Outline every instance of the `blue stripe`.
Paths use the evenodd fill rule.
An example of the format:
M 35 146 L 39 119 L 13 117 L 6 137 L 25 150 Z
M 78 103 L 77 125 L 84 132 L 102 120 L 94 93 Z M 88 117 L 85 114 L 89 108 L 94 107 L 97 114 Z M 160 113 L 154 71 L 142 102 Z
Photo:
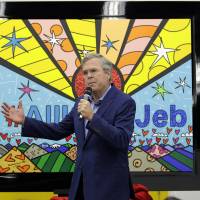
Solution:
M 164 160 L 178 169 L 178 170 L 183 171 L 192 171 L 192 169 L 188 167 L 174 158 L 169 155 L 168 155 L 164 157 L 163 156 L 163 160 Z
M 176 151 L 184 155 L 185 156 L 190 158 L 193 159 L 193 154 L 191 154 L 191 153 L 186 151 L 182 149 L 176 149 Z

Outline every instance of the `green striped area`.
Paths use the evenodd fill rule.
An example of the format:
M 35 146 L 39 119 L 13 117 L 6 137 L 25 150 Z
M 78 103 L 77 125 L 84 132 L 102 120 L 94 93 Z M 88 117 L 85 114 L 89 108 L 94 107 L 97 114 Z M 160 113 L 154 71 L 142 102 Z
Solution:
M 193 160 L 189 158 L 178 152 L 175 151 L 170 154 L 173 158 L 174 158 L 181 162 L 182 163 L 183 163 L 188 166 L 188 167 L 193 168 Z
M 164 166 L 171 171 L 180 171 L 172 165 L 167 162 L 163 160 L 162 159 L 161 157 L 159 160 L 158 158 L 158 162 L 159 162 Z
M 32 160 L 34 164 L 38 167 L 44 172 L 70 172 L 71 168 L 72 168 L 73 162 L 66 156 L 58 151 L 54 151 L 56 152 L 49 153 L 45 155 L 38 157 Z
M 40 157 L 38 157 L 32 160 L 32 162 L 36 165 L 37 165 L 38 168 L 42 169 L 49 158 L 50 157 L 50 153 L 45 155 L 44 155 Z
M 71 172 L 71 169 L 74 163 L 67 157 L 65 157 L 65 159 L 62 166 L 61 165 L 60 172 Z
M 17 148 L 22 152 L 24 153 L 30 146 L 24 142 L 25 143 L 20 144 Z
M 55 163 L 51 171 L 54 172 L 55 172 L 59 171 L 62 166 L 64 161 L 65 161 L 64 155 L 60 154 L 55 162 Z
M 60 153 L 61 152 L 56 151 L 54 152 L 52 152 L 48 160 L 45 164 L 43 168 L 41 169 L 45 172 L 51 172 L 52 168 L 54 165 L 54 164 L 56 161 Z
M 71 168 L 70 172 L 74 172 L 75 170 L 75 164 L 74 162 Z

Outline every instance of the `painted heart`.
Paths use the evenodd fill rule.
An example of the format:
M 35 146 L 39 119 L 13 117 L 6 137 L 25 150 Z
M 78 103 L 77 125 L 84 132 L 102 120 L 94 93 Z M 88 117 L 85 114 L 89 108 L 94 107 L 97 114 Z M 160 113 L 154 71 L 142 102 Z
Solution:
M 172 131 L 172 128 L 167 127 L 167 132 L 169 135 Z
M 161 138 L 156 137 L 156 141 L 159 145 L 159 143 L 161 140 Z
M 0 166 L 0 173 L 4 173 L 10 170 L 10 167 L 2 168 L 4 167 Z
M 16 139 L 17 146 L 18 145 L 21 143 L 21 139 Z
M 31 144 L 33 140 L 34 139 L 28 139 L 28 144 Z
M 21 155 L 17 155 L 14 157 L 20 160 L 25 160 L 25 155 L 23 154 L 19 154 Z
M 150 146 L 152 142 L 152 139 L 146 139 L 148 145 Z
M 9 154 L 5 159 L 6 162 L 15 162 L 15 159 L 12 158 L 12 154 Z
M 146 131 L 142 129 L 142 133 L 145 138 L 146 134 L 147 136 L 149 132 L 148 130 Z
M 154 133 L 156 133 L 157 130 L 153 128 L 152 131 Z
M 190 138 L 186 138 L 186 141 L 189 146 L 191 142 L 191 139 Z
M 179 140 L 179 137 L 175 138 L 173 138 L 174 145 L 175 143 L 176 145 Z
M 23 166 L 18 166 L 17 168 L 22 172 L 27 172 L 30 167 L 30 165 L 25 165 Z
M 193 130 L 192 126 L 188 125 L 188 131 L 190 132 L 194 131 Z
M 73 140 L 76 144 L 77 142 L 77 138 L 75 137 L 74 136 Z
M 178 130 L 175 130 L 175 134 L 178 135 L 180 133 L 180 129 L 176 129 Z
M 1 136 L 3 140 L 6 140 L 8 135 L 7 133 L 5 134 L 4 135 L 3 132 Z
M 143 145 L 145 141 L 140 139 L 139 141 L 141 145 Z
M 12 126 L 12 123 L 13 121 L 7 118 L 6 117 L 6 121 L 8 122 L 8 127 Z
M 164 138 L 163 140 L 163 144 L 167 144 L 169 140 L 168 138 Z
M 64 139 L 68 142 L 72 137 L 72 135 L 71 135 L 67 137 Z

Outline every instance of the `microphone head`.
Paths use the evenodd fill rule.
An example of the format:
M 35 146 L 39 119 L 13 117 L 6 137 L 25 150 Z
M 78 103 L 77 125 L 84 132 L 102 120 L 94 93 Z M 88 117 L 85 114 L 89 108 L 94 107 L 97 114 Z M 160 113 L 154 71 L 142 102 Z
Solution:
M 85 93 L 86 95 L 91 96 L 92 94 L 92 88 L 90 87 L 86 87 L 84 95 Z

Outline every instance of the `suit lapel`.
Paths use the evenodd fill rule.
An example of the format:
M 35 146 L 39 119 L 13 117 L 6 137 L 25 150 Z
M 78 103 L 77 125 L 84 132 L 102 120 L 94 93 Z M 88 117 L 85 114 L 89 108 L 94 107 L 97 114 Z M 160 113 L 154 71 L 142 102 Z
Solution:
M 116 90 L 114 86 L 113 85 L 106 95 L 102 101 L 102 102 L 99 108 L 96 113 L 100 116 L 102 117 L 106 110 L 108 110 L 111 103 L 112 103 L 112 99 L 113 101 L 115 94 L 116 96 L 116 92 L 115 92 Z M 91 131 L 88 131 L 87 137 L 86 137 L 84 145 L 86 145 L 87 141 L 88 141 L 92 134 Z
M 81 120 L 80 115 L 78 112 L 76 112 L 76 119 L 78 126 L 77 124 L 79 135 L 77 139 L 79 139 L 81 144 L 83 144 L 85 139 L 85 130 L 84 119 L 82 118 Z M 78 102 L 77 105 L 78 107 Z M 77 110 L 77 108 L 75 109 Z
M 85 128 L 84 119 L 79 119 L 80 135 L 81 143 L 81 144 L 84 143 L 85 139 Z

